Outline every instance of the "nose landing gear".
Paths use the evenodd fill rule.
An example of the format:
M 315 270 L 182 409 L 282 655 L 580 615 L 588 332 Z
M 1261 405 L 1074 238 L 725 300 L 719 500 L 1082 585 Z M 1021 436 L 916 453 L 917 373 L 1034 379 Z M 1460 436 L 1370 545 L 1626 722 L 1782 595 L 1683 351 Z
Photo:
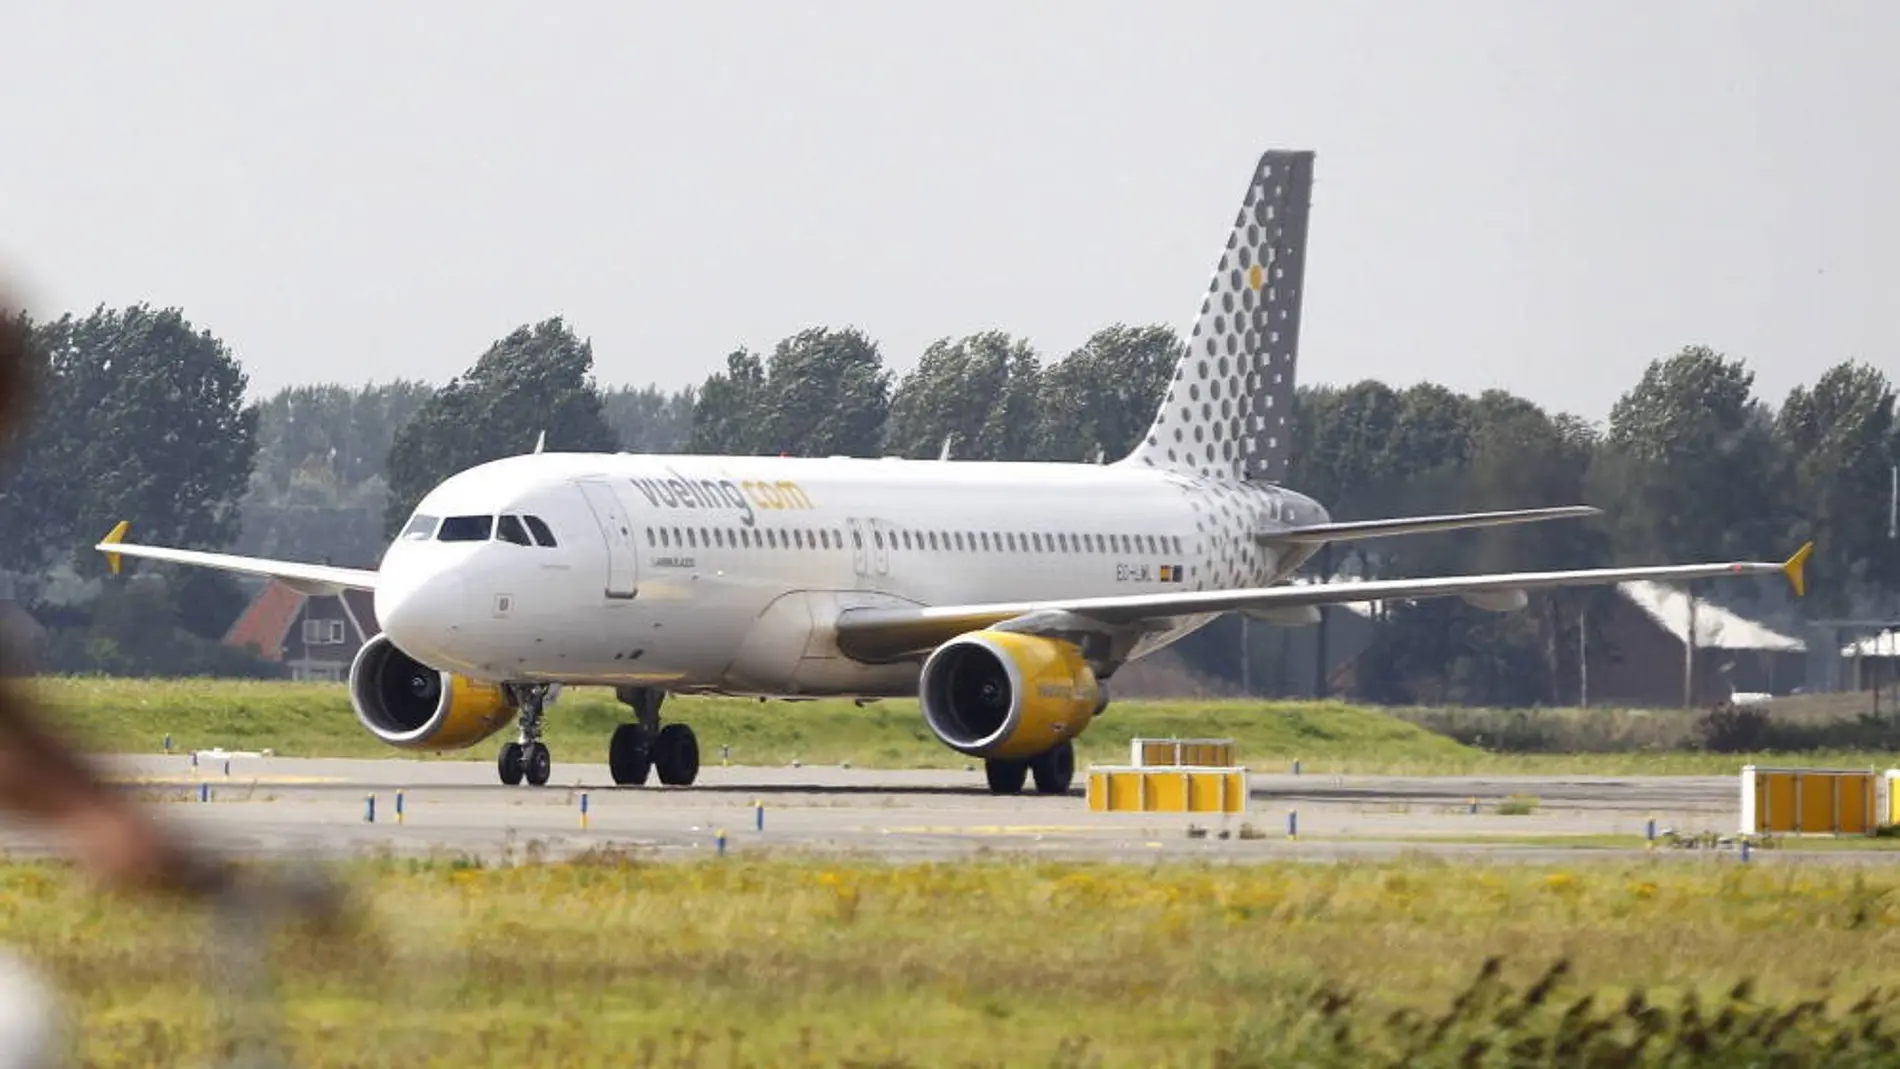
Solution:
M 519 705 L 518 740 L 503 744 L 497 759 L 497 768 L 500 781 L 505 785 L 514 786 L 526 781 L 532 787 L 546 786 L 551 776 L 551 752 L 541 740 L 542 722 L 548 690 L 547 685 L 528 685 L 515 688 L 516 699 Z

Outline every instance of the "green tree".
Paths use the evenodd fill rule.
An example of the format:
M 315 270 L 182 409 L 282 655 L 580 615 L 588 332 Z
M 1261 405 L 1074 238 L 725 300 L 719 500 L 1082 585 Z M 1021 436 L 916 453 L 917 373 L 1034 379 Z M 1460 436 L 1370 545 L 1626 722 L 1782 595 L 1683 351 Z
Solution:
M 419 382 L 401 380 L 355 388 L 336 385 L 297 386 L 281 390 L 262 404 L 258 432 L 258 461 L 243 503 L 243 524 L 235 546 L 238 553 L 373 567 L 385 546 L 381 528 L 389 498 L 384 468 L 396 434 L 432 395 L 434 388 Z
M 1886 375 L 1865 363 L 1842 363 L 1825 371 L 1812 387 L 1796 386 L 1779 412 L 1775 431 L 1792 470 L 1792 494 L 1798 505 L 1790 541 L 1812 539 L 1816 544 L 1812 573 L 1813 596 L 1832 615 L 1854 611 L 1853 592 L 1870 585 L 1889 592 L 1900 586 L 1900 555 L 1888 532 L 1891 466 L 1900 456 L 1896 451 L 1895 392 Z
M 767 364 L 767 404 L 759 416 L 763 443 L 771 450 L 802 456 L 840 455 L 871 458 L 880 454 L 890 402 L 891 378 L 876 344 L 856 329 L 811 328 L 778 343 Z
M 623 449 L 635 453 L 669 454 L 683 452 L 690 444 L 696 400 L 694 391 L 691 387 L 672 393 L 663 392 L 656 385 L 642 388 L 622 387 L 603 394 L 603 413 Z
M 1777 490 L 1779 462 L 1771 413 L 1753 394 L 1753 375 L 1743 363 L 1699 345 L 1650 363 L 1640 383 L 1616 402 L 1591 480 L 1594 499 L 1616 503 L 1612 516 L 1617 552 L 1626 558 L 1681 561 L 1756 558 L 1786 549 L 1777 543 L 1789 525 Z
M 711 375 L 698 391 L 694 401 L 691 432 L 688 441 L 688 451 L 697 454 L 752 455 L 766 452 L 761 423 L 767 400 L 765 364 L 754 354 L 742 348 L 727 355 L 726 371 Z
M 931 344 L 915 368 L 904 376 L 892 398 L 885 451 L 892 455 L 926 459 L 939 455 L 946 436 L 953 439 L 952 456 L 970 460 L 1024 460 L 1035 448 L 1041 370 L 1039 356 L 1027 342 L 993 330 L 953 341 L 944 339 Z
M 18 332 L 18 343 L 28 359 L 25 380 L 32 392 L 31 401 L 21 405 L 20 420 L 0 447 L 5 452 L 0 457 L 0 568 L 25 579 L 37 576 L 56 558 L 64 558 L 80 484 L 63 472 L 51 455 L 63 444 L 57 385 L 52 383 L 44 336 L 29 317 L 22 313 L 7 321 L 0 321 L 0 329 Z
M 71 496 L 61 495 L 50 534 L 71 543 L 84 540 L 77 557 L 82 573 L 97 574 L 103 563 L 89 545 L 119 519 L 131 519 L 141 539 L 195 548 L 225 548 L 239 531 L 240 508 L 255 458 L 258 411 L 243 400 L 248 378 L 222 341 L 192 326 L 178 309 L 155 311 L 142 304 L 120 310 L 99 309 L 83 319 L 66 316 L 40 329 L 48 366 L 40 418 L 50 423 L 48 441 L 29 459 L 71 484 Z
M 530 450 L 543 432 L 548 450 L 613 451 L 619 445 L 603 417 L 601 396 L 594 381 L 591 343 L 579 338 L 558 316 L 530 326 L 523 325 L 485 350 L 468 372 L 437 391 L 396 434 L 388 456 L 389 502 L 385 515 L 385 538 L 394 536 L 420 499 L 437 483 L 468 467 Z
M 1043 375 L 1040 407 L 1042 420 L 1036 459 L 1091 462 L 1099 455 L 1112 462 L 1128 454 L 1149 430 L 1185 348 L 1174 329 L 1158 325 L 1136 327 L 1118 324 L 1100 330 Z

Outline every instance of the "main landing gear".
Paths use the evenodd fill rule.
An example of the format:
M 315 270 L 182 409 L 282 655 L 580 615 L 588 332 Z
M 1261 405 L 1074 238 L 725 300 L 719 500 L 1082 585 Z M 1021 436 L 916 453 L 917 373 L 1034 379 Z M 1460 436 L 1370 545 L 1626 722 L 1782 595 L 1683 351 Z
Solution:
M 659 713 L 664 691 L 641 687 L 616 687 L 616 697 L 634 710 L 638 722 L 621 724 L 614 732 L 609 746 L 609 765 L 613 781 L 620 785 L 644 785 L 650 773 L 656 773 L 661 784 L 683 786 L 692 784 L 696 779 L 700 763 L 697 739 L 690 727 L 677 723 L 661 726 Z
M 525 782 L 534 787 L 546 786 L 551 774 L 551 754 L 541 739 L 542 721 L 549 687 L 545 685 L 527 685 L 516 688 L 516 699 L 519 706 L 518 740 L 503 744 L 497 759 L 498 774 L 502 784 L 512 786 Z
M 1074 776 L 1074 756 L 1072 743 L 1067 741 L 1033 758 L 1009 760 L 985 759 L 985 772 L 990 792 L 997 795 L 1014 795 L 1022 792 L 1028 779 L 1033 778 L 1037 792 L 1046 795 L 1064 794 L 1070 790 Z

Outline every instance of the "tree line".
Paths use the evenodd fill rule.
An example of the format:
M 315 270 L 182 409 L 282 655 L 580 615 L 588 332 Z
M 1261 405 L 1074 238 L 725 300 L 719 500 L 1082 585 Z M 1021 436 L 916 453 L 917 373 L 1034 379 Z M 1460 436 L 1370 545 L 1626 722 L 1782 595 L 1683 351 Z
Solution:
M 1170 327 L 1114 324 L 1056 357 L 1003 330 L 936 341 L 899 375 L 875 339 L 852 327 L 812 327 L 759 352 L 741 348 L 694 388 L 601 387 L 592 343 L 560 318 L 525 324 L 498 338 L 450 382 L 297 386 L 252 403 L 241 361 L 223 341 L 176 310 L 135 306 L 10 325 L 29 334 L 39 385 L 35 419 L 8 451 L 0 566 L 52 635 L 47 660 L 66 671 L 269 673 L 275 669 L 217 643 L 247 597 L 234 579 L 200 570 L 143 569 L 144 583 L 107 582 L 93 541 L 120 518 L 132 518 L 139 539 L 367 567 L 427 488 L 460 468 L 534 447 L 649 452 L 934 457 L 947 447 L 953 460 L 1113 461 L 1145 432 L 1183 347 Z M 1654 359 L 1599 424 L 1495 389 L 1469 396 L 1429 382 L 1401 388 L 1373 381 L 1299 388 L 1291 482 L 1341 518 L 1588 502 L 1607 510 L 1600 520 L 1342 546 L 1311 566 L 1330 577 L 1784 556 L 1803 540 L 1816 541 L 1811 599 L 1797 610 L 1774 584 L 1714 584 L 1701 593 L 1777 619 L 1885 611 L 1900 591 L 1900 558 L 1889 527 L 1890 478 L 1900 451 L 1893 383 L 1872 365 L 1843 360 L 1775 402 L 1759 396 L 1745 359 L 1693 345 Z M 1560 701 L 1584 608 L 1606 591 L 1570 591 L 1536 596 L 1527 612 L 1497 616 L 1450 601 L 1391 606 L 1357 672 L 1362 698 L 1522 704 Z M 1186 647 L 1216 674 L 1231 674 L 1231 652 Z

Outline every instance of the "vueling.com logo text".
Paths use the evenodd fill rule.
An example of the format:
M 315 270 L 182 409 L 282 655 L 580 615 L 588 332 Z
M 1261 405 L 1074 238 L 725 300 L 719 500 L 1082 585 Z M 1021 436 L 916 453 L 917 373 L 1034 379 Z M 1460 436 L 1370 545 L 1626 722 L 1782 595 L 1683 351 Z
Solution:
M 791 480 L 765 481 L 761 480 L 693 479 L 681 476 L 669 467 L 664 478 L 635 477 L 630 480 L 651 505 L 673 509 L 735 510 L 741 514 L 743 525 L 752 526 L 756 521 L 755 510 L 807 510 L 815 507 L 803 488 Z

